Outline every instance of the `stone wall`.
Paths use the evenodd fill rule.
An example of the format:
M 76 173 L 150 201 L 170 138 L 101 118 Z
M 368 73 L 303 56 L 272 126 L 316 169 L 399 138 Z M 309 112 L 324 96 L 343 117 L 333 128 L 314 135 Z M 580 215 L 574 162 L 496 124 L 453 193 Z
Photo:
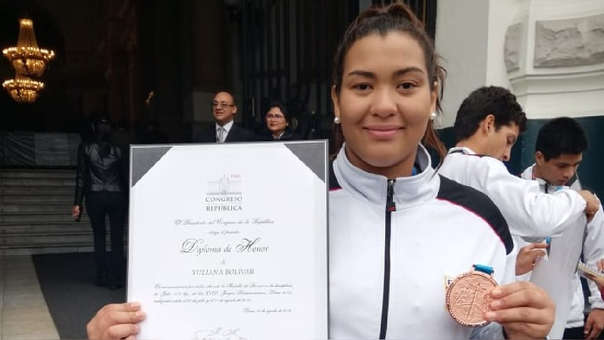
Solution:
M 561 67 L 589 65 L 604 63 L 604 14 L 587 17 L 571 19 L 539 21 L 535 22 L 535 43 L 534 68 L 555 67 Z

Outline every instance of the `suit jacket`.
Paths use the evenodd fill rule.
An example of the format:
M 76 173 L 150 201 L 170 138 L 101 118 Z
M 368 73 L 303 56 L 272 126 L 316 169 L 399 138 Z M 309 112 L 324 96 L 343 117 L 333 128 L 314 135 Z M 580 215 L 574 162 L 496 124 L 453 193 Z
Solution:
M 236 124 L 233 124 L 225 140 L 225 143 L 234 142 L 238 142 L 255 141 L 256 139 L 254 133 L 246 129 L 241 127 Z M 207 143 L 216 143 L 216 125 L 212 124 L 209 129 L 206 133 L 200 136 L 199 141 Z
M 264 131 L 261 135 L 258 136 L 258 140 L 261 141 L 285 141 L 298 140 L 303 139 L 295 133 L 290 129 L 286 128 L 283 134 L 280 139 L 275 140 L 269 130 Z

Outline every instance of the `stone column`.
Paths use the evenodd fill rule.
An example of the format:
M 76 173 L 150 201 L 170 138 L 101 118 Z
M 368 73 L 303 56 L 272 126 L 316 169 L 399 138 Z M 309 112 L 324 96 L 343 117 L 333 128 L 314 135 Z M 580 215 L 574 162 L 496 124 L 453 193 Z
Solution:
M 560 0 L 526 0 L 526 6 L 519 11 L 513 21 L 507 25 L 502 56 L 508 80 L 529 118 L 528 128 L 519 144 L 520 168 L 533 164 L 534 146 L 539 128 L 549 119 L 564 116 L 572 117 L 578 120 L 587 131 L 590 147 L 584 155 L 584 161 L 578 173 L 583 183 L 593 190 L 604 193 L 604 184 L 598 177 L 603 164 L 600 150 L 604 147 L 604 141 L 600 134 L 604 127 L 604 2 L 595 0 L 576 0 L 571 2 Z
M 571 7 L 568 1 L 540 0 L 533 0 L 528 7 L 506 30 L 503 56 L 508 78 L 513 89 L 531 119 L 545 119 L 560 116 L 584 117 L 604 115 L 604 1 L 573 1 Z
M 604 1 L 598 0 L 472 0 L 448 1 L 438 1 L 436 36 L 436 49 L 443 57 L 448 73 L 444 99 L 445 114 L 440 119 L 441 135 L 450 146 L 453 142 L 453 132 L 451 127 L 454 123 L 456 112 L 461 102 L 473 89 L 486 85 L 496 85 L 511 89 L 518 98 L 529 118 L 528 130 L 514 148 L 510 168 L 512 172 L 517 173 L 533 162 L 534 144 L 538 130 L 546 120 L 561 116 L 569 116 L 577 119 L 587 131 L 590 144 L 579 173 L 583 183 L 604 196 L 604 184 L 599 178 L 598 173 L 604 164 L 600 151 L 604 146 L 604 138 L 600 137 L 604 122 Z

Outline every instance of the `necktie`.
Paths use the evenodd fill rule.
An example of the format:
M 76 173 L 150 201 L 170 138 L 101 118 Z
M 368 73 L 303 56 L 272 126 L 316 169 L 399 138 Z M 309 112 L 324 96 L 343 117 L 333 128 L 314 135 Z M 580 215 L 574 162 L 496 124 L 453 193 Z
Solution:
M 218 127 L 217 132 L 217 143 L 224 143 L 225 135 L 225 131 L 224 127 Z

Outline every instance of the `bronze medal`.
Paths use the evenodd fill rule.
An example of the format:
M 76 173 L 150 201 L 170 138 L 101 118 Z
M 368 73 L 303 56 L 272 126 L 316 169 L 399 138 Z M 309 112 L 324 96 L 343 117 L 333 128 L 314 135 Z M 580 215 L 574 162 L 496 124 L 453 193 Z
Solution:
M 483 272 L 477 271 L 472 271 L 458 276 L 447 288 L 446 295 L 446 303 L 447 309 L 451 316 L 460 324 L 464 326 L 479 327 L 488 323 L 483 316 L 484 312 L 488 311 L 491 299 L 488 293 L 491 289 L 497 286 L 497 282 L 489 275 Z

